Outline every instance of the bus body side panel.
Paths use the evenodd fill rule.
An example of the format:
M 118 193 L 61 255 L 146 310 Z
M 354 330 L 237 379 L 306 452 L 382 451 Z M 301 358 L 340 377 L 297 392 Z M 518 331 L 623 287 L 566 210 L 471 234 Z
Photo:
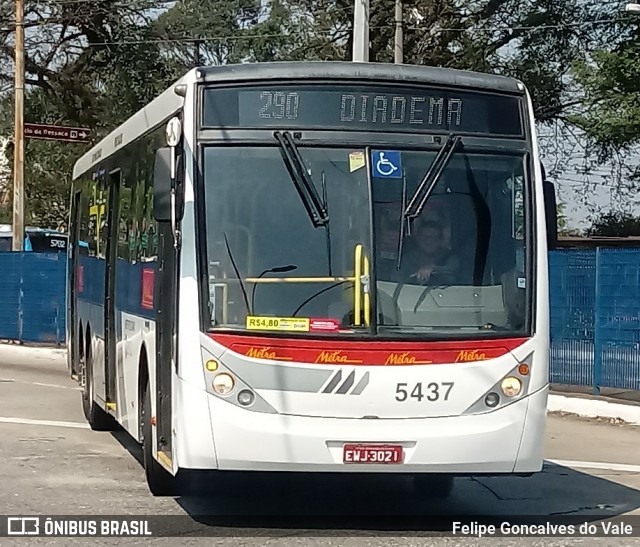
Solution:
M 96 401 L 116 419 L 136 440 L 140 440 L 139 421 L 139 409 L 141 390 L 139 372 L 145 358 L 151 392 L 155 394 L 156 328 L 156 316 L 158 309 L 158 296 L 155 291 L 161 281 L 158 272 L 158 231 L 153 215 L 153 167 L 156 149 L 164 144 L 165 123 L 130 143 L 105 161 L 95 172 L 119 172 L 118 177 L 93 177 L 91 172 L 78 180 L 83 193 L 79 210 L 80 230 L 79 240 L 87 243 L 87 252 L 79 255 L 75 293 L 77 304 L 77 320 L 73 328 L 77 339 L 81 328 L 84 339 L 90 331 Z M 109 209 L 115 212 L 111 241 L 111 278 L 113 305 L 112 325 L 110 333 L 113 363 L 112 394 L 115 409 L 106 407 L 105 372 L 105 354 L 106 346 L 105 325 L 106 279 L 107 273 L 106 248 L 108 224 L 104 222 L 109 193 L 113 195 Z M 116 192 L 106 192 L 106 179 L 119 186 Z M 156 412 L 155 401 L 152 397 L 152 413 Z
M 139 415 L 142 390 L 140 383 L 140 366 L 147 366 L 152 370 L 155 362 L 157 297 L 154 292 L 158 279 L 157 226 L 153 219 L 152 201 L 153 187 L 153 167 L 156 149 L 163 145 L 164 124 L 129 144 L 115 156 L 115 162 L 122 171 L 119 193 L 117 247 L 115 262 L 115 308 L 116 384 L 117 401 L 116 416 L 119 422 L 136 440 L 140 440 Z

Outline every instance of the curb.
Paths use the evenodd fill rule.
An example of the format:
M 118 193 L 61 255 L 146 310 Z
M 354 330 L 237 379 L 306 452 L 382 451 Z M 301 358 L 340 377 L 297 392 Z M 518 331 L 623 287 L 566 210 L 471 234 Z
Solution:
M 615 403 L 578 397 L 571 397 L 559 395 L 549 394 L 548 398 L 547 409 L 548 412 L 563 412 L 575 414 L 582 417 L 595 418 L 608 418 L 621 420 L 628 424 L 635 425 L 640 425 L 640 406 Z

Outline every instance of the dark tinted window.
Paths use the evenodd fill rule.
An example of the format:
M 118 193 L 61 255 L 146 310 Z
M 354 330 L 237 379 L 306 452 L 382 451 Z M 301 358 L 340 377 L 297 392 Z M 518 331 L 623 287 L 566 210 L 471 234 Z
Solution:
M 0 238 L 0 252 L 7 251 L 11 251 L 12 249 L 12 238 L 3 236 L 1 237 Z

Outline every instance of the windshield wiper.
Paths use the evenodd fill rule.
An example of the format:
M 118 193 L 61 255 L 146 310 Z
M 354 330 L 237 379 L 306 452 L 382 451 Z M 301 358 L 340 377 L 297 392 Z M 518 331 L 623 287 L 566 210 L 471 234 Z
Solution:
M 433 191 L 443 172 L 457 148 L 461 142 L 461 137 L 451 133 L 427 170 L 416 190 L 405 207 L 406 191 L 406 178 L 403 182 L 403 201 L 402 205 L 404 209 L 400 219 L 400 235 L 398 249 L 397 271 L 401 269 L 402 254 L 406 235 L 410 234 L 410 230 L 404 230 L 405 223 L 409 222 L 419 216 Z M 406 226 L 410 229 L 410 223 Z
M 322 192 L 322 198 L 325 212 L 327 216 L 327 221 L 325 226 L 326 236 L 327 255 L 328 265 L 328 270 L 329 276 L 333 276 L 332 261 L 332 250 L 331 233 L 329 219 L 327 185 L 325 172 L 323 171 L 321 176 Z
M 303 160 L 290 132 L 274 132 L 274 137 L 278 142 L 283 160 L 293 183 L 314 226 L 319 227 L 327 225 L 329 221 L 329 217 L 326 208 L 317 192 L 314 184 L 307 170 L 305 169 Z
M 461 141 L 461 137 L 451 134 L 440 150 L 425 174 L 403 213 L 403 220 L 409 219 L 413 219 L 420 215 L 424 206 L 434 189 L 443 172 Z

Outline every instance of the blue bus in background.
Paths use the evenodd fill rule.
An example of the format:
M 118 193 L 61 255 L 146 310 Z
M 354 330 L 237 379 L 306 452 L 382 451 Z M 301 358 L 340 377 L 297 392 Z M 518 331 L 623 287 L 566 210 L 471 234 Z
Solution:
M 68 235 L 56 230 L 32 227 L 25 228 L 24 243 L 24 252 L 66 252 L 67 249 Z M 11 225 L 0 225 L 0 252 L 12 251 L 12 240 L 13 234 Z

